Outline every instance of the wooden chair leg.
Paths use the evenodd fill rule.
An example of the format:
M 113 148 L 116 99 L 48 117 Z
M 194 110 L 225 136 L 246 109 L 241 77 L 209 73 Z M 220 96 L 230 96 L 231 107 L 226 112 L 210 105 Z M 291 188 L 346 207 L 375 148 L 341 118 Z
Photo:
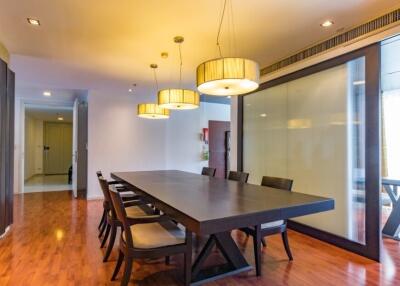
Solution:
M 108 259 L 110 255 L 114 245 L 117 232 L 117 227 L 114 225 L 111 226 L 111 231 L 109 243 L 108 243 L 107 247 L 103 260 L 103 262 L 107 262 Z
M 186 250 L 184 256 L 184 284 L 185 286 L 189 286 L 191 283 L 192 262 L 192 232 L 186 229 Z
M 98 226 L 98 230 L 100 230 L 105 222 L 106 214 L 105 208 L 104 210 L 103 208 L 103 213 L 99 224 Z
M 132 266 L 133 262 L 131 257 L 125 257 L 125 265 L 124 274 L 121 282 L 121 286 L 125 286 L 129 284 L 131 274 L 132 270 Z
M 282 231 L 282 239 L 284 244 L 285 250 L 290 261 L 293 260 L 292 254 L 290 249 L 288 239 L 287 233 L 286 229 L 283 233 Z
M 104 247 L 109 235 L 111 227 L 109 224 L 107 224 L 106 231 L 103 239 L 101 244 L 101 248 L 105 248 Z
M 100 230 L 100 232 L 98 236 L 99 239 L 103 234 L 107 226 L 107 222 L 105 222 L 102 226 Z
M 256 274 L 257 276 L 261 276 L 261 226 L 259 225 L 257 226 L 255 226 L 255 233 L 253 239 L 254 252 L 256 269 Z
M 119 253 L 116 265 L 114 271 L 112 275 L 111 281 L 114 281 L 115 280 L 117 276 L 121 266 L 124 259 L 124 255 L 122 251 L 120 250 L 119 249 Z

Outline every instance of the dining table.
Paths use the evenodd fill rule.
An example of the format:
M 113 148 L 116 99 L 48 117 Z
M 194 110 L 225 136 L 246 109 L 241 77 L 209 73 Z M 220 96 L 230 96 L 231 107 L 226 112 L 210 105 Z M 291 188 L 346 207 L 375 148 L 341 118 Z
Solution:
M 232 230 L 258 225 L 268 222 L 286 219 L 328 211 L 334 209 L 334 199 L 294 192 L 289 192 L 253 184 L 243 183 L 176 170 L 157 170 L 151 171 L 111 172 L 112 177 L 148 200 L 158 210 L 166 214 L 173 220 L 199 236 L 207 236 L 208 240 L 195 259 L 192 265 L 191 278 L 191 285 L 199 285 L 232 275 L 251 270 L 252 266 L 247 262 L 231 235 Z M 215 247 L 218 249 L 226 262 L 211 266 L 205 263 Z

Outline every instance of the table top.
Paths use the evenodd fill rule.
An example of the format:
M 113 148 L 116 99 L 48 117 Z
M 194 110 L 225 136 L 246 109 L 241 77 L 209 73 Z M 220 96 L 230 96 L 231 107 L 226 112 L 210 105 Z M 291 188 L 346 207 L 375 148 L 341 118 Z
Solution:
M 242 183 L 175 170 L 158 171 L 118 172 L 112 173 L 113 178 L 124 182 L 139 189 L 140 193 L 154 201 L 157 207 L 196 233 L 207 234 L 219 232 L 247 226 L 251 226 L 271 221 L 295 217 L 334 209 L 334 200 L 326 198 L 255 185 Z

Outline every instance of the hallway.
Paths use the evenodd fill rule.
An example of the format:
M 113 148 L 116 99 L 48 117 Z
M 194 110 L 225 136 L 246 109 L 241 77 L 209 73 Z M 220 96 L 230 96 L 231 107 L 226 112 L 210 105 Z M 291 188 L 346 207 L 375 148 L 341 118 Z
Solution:
M 72 190 L 72 184 L 68 184 L 68 175 L 36 175 L 26 181 L 24 187 L 24 193 L 41 192 L 61 191 L 65 191 Z

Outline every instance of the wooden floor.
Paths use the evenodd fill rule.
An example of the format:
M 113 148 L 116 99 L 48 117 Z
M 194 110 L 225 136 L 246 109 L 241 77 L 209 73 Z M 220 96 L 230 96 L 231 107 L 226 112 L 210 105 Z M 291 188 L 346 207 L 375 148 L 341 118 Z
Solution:
M 35 193 L 15 196 L 15 222 L 11 232 L 0 241 L 0 285 L 119 285 L 119 281 L 111 283 L 109 279 L 113 270 L 116 253 L 112 253 L 111 262 L 102 263 L 103 250 L 99 248 L 97 225 L 102 206 L 101 201 L 72 200 L 69 192 L 47 192 L 45 193 Z M 263 277 L 256 278 L 254 271 L 234 277 L 224 279 L 208 284 L 213 286 L 248 285 L 386 285 L 400 285 L 400 243 L 389 239 L 384 240 L 383 264 L 379 264 L 290 230 L 289 235 L 294 261 L 288 261 L 279 236 L 268 238 L 268 246 L 263 252 Z M 181 272 L 179 266 L 183 257 L 179 256 L 173 258 L 170 266 L 164 265 L 164 260 L 142 261 L 135 263 L 131 281 L 133 285 L 180 285 Z M 252 244 L 241 233 L 233 233 L 249 262 L 253 265 Z M 222 259 L 216 251 L 212 262 Z

